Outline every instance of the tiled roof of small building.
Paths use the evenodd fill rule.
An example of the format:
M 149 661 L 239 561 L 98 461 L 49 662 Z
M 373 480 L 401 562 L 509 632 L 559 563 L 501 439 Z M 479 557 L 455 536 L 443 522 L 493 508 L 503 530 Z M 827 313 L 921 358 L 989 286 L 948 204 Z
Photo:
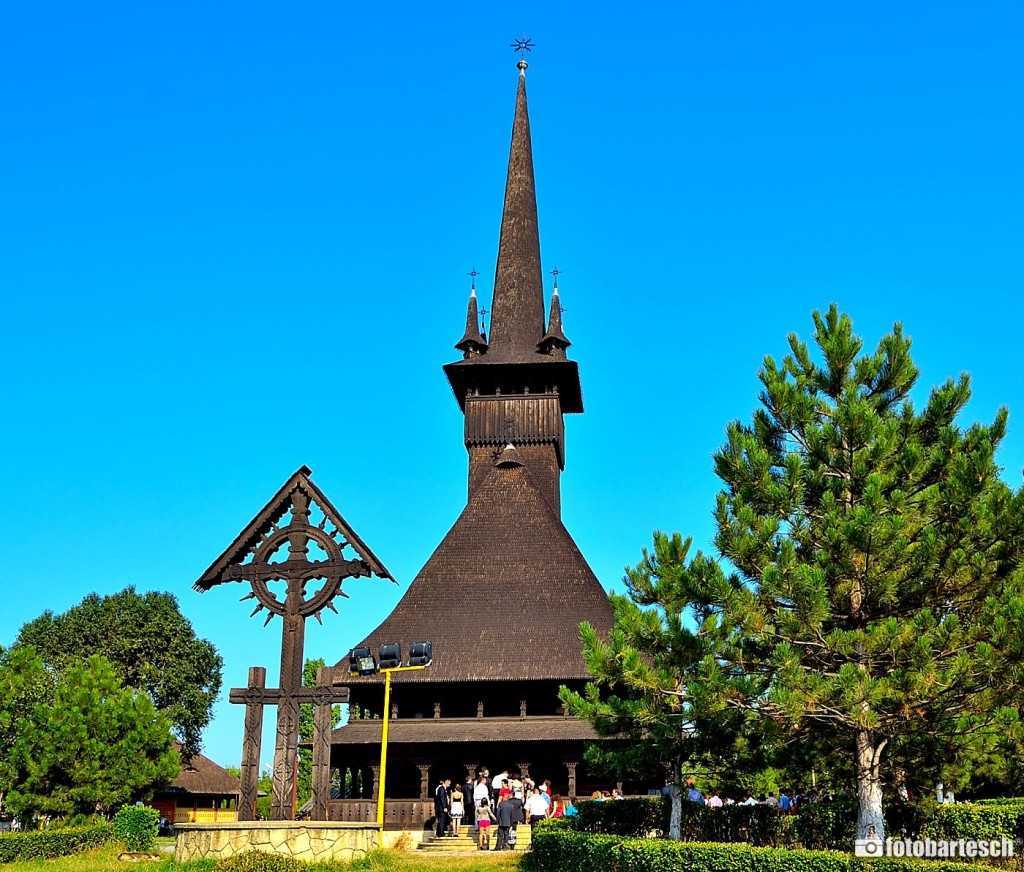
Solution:
M 204 795 L 234 795 L 240 793 L 240 780 L 229 773 L 223 768 L 202 754 L 196 754 L 187 762 L 183 760 L 180 773 L 167 788 L 167 792 L 181 792 Z

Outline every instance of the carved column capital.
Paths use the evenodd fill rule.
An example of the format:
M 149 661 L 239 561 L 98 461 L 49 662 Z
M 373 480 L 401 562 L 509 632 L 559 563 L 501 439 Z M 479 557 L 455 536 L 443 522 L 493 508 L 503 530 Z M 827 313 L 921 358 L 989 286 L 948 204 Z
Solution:
M 439 701 L 435 701 L 433 705 L 433 719 L 441 719 L 441 704 Z
M 430 796 L 430 790 L 429 781 L 431 764 L 427 762 L 417 762 L 416 765 L 420 775 L 420 800 L 427 800 Z

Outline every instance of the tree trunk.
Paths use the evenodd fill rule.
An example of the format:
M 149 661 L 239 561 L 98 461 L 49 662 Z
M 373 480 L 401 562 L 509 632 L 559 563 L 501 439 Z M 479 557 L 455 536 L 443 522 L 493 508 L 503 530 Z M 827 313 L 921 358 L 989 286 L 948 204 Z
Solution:
M 885 826 L 880 768 L 880 756 L 887 741 L 875 742 L 870 731 L 862 730 L 856 734 L 856 750 L 858 809 L 857 839 L 876 838 L 885 839 Z
M 669 831 L 669 838 L 675 840 L 681 840 L 682 836 L 681 831 L 682 807 L 682 790 L 678 783 L 673 782 L 671 785 L 671 811 Z

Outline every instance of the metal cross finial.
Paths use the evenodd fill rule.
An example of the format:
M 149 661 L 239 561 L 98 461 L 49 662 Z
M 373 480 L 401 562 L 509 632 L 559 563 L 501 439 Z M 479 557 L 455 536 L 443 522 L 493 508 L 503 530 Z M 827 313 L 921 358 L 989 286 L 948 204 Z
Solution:
M 481 333 L 485 333 L 485 317 L 490 311 L 485 307 L 481 307 L 479 310 L 479 314 L 481 321 Z
M 472 287 L 475 291 L 475 279 L 479 274 L 479 272 L 475 270 L 475 266 L 473 269 L 466 274 L 471 277 Z
M 512 47 L 515 52 L 519 53 L 521 58 L 527 53 L 530 52 L 535 45 L 531 38 L 524 36 L 516 37 L 509 47 Z

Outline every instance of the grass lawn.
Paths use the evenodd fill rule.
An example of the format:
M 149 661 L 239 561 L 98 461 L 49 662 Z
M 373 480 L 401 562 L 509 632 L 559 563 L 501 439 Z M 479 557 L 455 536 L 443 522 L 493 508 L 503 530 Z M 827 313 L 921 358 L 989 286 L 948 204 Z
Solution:
M 515 872 L 523 855 L 504 852 L 457 857 L 447 856 L 429 856 L 415 852 L 382 852 L 352 866 L 353 872 L 436 872 L 451 870 L 455 872 L 490 872 L 496 870 Z M 128 863 L 117 860 L 120 847 L 106 847 L 76 855 L 49 860 L 21 861 L 0 866 L 2 872 L 202 872 L 212 870 L 212 863 L 204 862 L 177 866 L 170 858 L 150 862 Z

